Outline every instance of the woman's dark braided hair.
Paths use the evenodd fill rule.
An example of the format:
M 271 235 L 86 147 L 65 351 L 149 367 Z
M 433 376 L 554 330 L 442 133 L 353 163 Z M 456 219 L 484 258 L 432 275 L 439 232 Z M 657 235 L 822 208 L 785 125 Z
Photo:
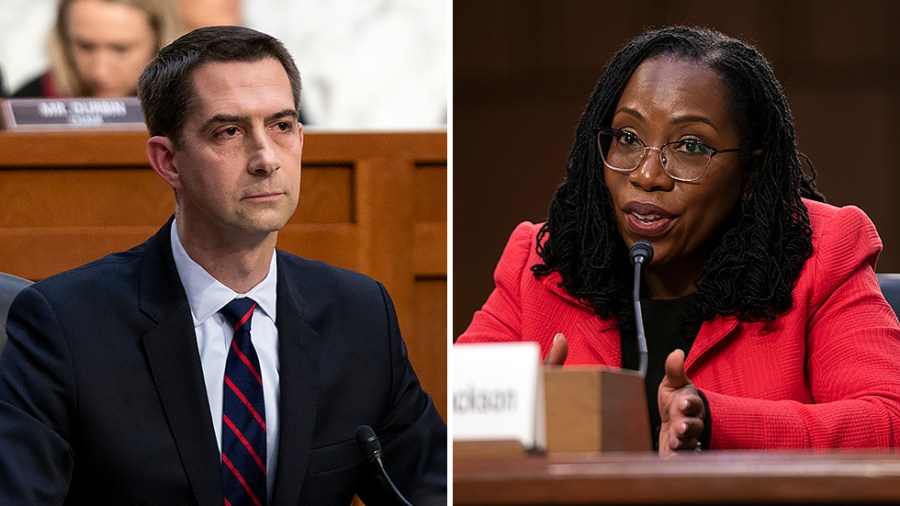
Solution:
M 603 178 L 603 164 L 598 152 L 595 133 L 598 128 L 610 126 L 617 102 L 636 68 L 645 60 L 658 56 L 669 56 L 704 64 L 718 72 L 729 90 L 733 117 L 739 122 L 743 149 L 762 151 L 754 158 L 748 155 L 743 160 L 747 168 L 742 197 L 718 243 L 703 266 L 695 297 L 685 313 L 686 326 L 721 315 L 734 316 L 744 321 L 770 320 L 788 311 L 792 304 L 791 289 L 812 249 L 808 214 L 801 197 L 825 201 L 815 188 L 813 167 L 809 176 L 803 173 L 789 105 L 769 63 L 754 47 L 713 30 L 685 27 L 669 27 L 644 33 L 627 44 L 614 56 L 596 85 L 577 128 L 574 144 L 568 156 L 566 177 L 550 204 L 548 220 L 539 231 L 537 251 L 544 263 L 531 266 L 536 278 L 558 270 L 567 293 L 588 303 L 601 317 L 617 317 L 624 332 L 633 330 L 631 300 L 632 271 L 627 248 L 618 231 L 611 197 Z

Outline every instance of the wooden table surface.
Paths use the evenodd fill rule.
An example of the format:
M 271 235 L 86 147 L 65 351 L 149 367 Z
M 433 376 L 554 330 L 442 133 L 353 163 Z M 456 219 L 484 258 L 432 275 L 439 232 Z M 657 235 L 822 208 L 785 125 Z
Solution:
M 876 453 L 864 451 L 826 452 L 746 452 L 712 451 L 669 458 L 661 458 L 651 453 L 564 454 L 551 456 L 498 457 L 485 458 L 457 457 L 453 465 L 453 504 L 472 505 L 715 504 L 900 504 L 900 453 Z

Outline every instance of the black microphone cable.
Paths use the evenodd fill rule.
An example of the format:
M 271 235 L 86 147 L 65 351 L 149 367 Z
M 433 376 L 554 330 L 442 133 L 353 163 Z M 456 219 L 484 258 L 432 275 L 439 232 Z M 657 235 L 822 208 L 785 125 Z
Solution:
M 649 264 L 653 257 L 653 249 L 651 243 L 643 239 L 635 242 L 630 249 L 630 257 L 634 267 L 633 301 L 639 354 L 639 371 L 642 377 L 646 376 L 648 357 L 648 352 L 640 301 L 640 294 L 641 266 L 645 264 Z
M 383 454 L 379 440 L 372 428 L 367 425 L 360 425 L 355 432 L 355 436 L 357 443 L 367 457 L 370 462 L 376 464 L 396 498 L 405 506 L 413 506 L 406 499 L 391 480 L 383 464 L 382 459 Z

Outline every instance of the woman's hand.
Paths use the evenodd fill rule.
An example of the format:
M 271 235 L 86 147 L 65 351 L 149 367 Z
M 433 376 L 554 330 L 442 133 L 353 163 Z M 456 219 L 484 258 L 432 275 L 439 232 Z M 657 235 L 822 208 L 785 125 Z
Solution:
M 550 349 L 543 363 L 546 366 L 562 366 L 567 356 L 568 350 L 567 338 L 561 333 L 554 335 L 554 339 Z
M 694 451 L 700 449 L 700 442 L 704 429 L 705 406 L 696 388 L 689 380 L 684 370 L 684 352 L 679 348 L 668 355 L 665 365 L 666 374 L 658 389 L 658 405 L 662 423 L 659 438 L 659 455 L 670 455 L 678 451 Z

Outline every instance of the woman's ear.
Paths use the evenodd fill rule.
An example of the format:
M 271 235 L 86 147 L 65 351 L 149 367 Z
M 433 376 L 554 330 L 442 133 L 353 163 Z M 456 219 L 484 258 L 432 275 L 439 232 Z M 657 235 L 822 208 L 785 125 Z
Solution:
M 148 141 L 146 150 L 148 160 L 155 173 L 165 182 L 176 191 L 180 188 L 180 175 L 178 171 L 174 160 L 175 150 L 175 144 L 170 138 L 163 136 L 153 136 Z

